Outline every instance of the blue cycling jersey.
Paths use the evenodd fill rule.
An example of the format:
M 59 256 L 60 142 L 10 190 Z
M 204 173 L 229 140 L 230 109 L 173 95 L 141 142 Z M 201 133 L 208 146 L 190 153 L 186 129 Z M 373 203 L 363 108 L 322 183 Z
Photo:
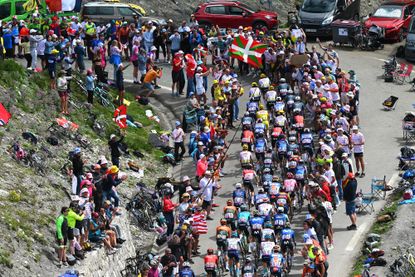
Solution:
M 285 214 L 275 214 L 274 217 L 274 225 L 275 227 L 284 228 L 285 225 L 288 220 L 289 222 L 288 216 Z
M 295 234 L 294 230 L 293 230 L 289 228 L 286 228 L 281 231 L 281 239 L 284 240 L 290 240 L 295 241 Z
M 287 151 L 288 145 L 286 140 L 278 140 L 277 143 L 277 149 L 279 153 L 286 153 Z
M 233 198 L 234 204 L 237 208 L 238 207 L 243 204 L 246 198 L 246 192 L 244 190 L 240 189 L 235 189 L 237 190 L 233 191 Z
M 253 217 L 250 221 L 251 228 L 254 230 L 262 230 L 263 225 L 264 223 L 264 219 L 261 217 Z

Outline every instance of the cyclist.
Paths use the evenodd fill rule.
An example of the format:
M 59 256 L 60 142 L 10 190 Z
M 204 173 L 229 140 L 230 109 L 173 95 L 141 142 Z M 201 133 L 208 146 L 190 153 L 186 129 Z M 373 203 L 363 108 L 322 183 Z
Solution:
M 282 99 L 281 97 L 277 97 L 276 100 L 274 107 L 274 109 L 275 113 L 280 114 L 285 114 L 285 103 Z M 276 122 L 276 120 L 273 121 Z
M 276 112 L 276 116 L 274 118 L 274 126 L 276 126 L 282 128 L 283 132 L 286 130 L 287 130 L 287 119 L 283 110 L 280 110 Z
M 258 87 L 258 84 L 256 82 L 252 82 L 251 85 L 251 89 L 249 91 L 249 97 L 250 101 L 255 102 L 259 102 L 261 98 L 261 91 Z
M 267 163 L 267 159 L 265 159 L 264 163 L 264 167 L 265 167 L 263 171 L 262 178 L 262 182 L 265 193 L 269 191 L 269 188 L 272 182 L 272 177 L 273 177 L 271 168 L 269 167 Z
M 237 225 L 238 223 L 238 230 L 241 234 L 243 232 L 247 238 L 249 235 L 249 223 L 251 218 L 251 214 L 248 208 L 245 204 L 242 204 L 240 207 L 240 211 L 238 214 Z
M 264 170 L 267 169 L 269 169 L 270 174 L 272 175 L 272 172 L 275 159 L 276 161 L 272 148 L 268 148 L 265 154 L 264 155 Z
M 282 230 L 285 226 L 288 221 L 289 223 L 289 219 L 286 213 L 284 213 L 284 209 L 283 207 L 279 207 L 277 208 L 277 212 L 274 216 L 274 224 L 275 234 L 278 235 L 280 234 Z
M 248 144 L 243 144 L 242 149 L 242 150 L 240 153 L 240 159 L 241 167 L 244 168 L 248 168 L 252 167 L 253 163 L 252 154 L 249 150 L 249 148 Z
M 271 235 L 267 235 L 266 237 L 265 235 L 265 241 L 261 242 L 260 249 L 260 257 L 262 261 L 264 269 L 266 270 L 269 266 L 269 264 L 273 248 L 275 245 L 275 243 Z
M 230 199 L 228 200 L 227 201 L 227 206 L 225 206 L 223 210 L 224 218 L 226 219 L 227 223 L 227 225 L 231 227 L 232 230 L 236 230 L 236 224 L 235 224 L 237 217 L 237 208 L 233 205 L 233 201 Z
M 291 115 L 293 110 L 294 102 L 295 97 L 292 90 L 290 88 L 287 92 L 287 95 L 284 100 L 285 100 L 287 108 L 287 114 Z
M 255 141 L 254 147 L 256 159 L 260 162 L 262 162 L 264 161 L 265 151 L 267 148 L 267 142 L 265 138 L 264 137 L 264 133 L 258 133 L 258 135 Z
M 274 127 L 271 134 L 271 138 L 272 148 L 275 148 L 279 137 L 282 133 L 283 135 L 283 129 L 280 127 L 274 125 Z
M 271 219 L 271 217 L 273 213 L 273 205 L 269 203 L 269 199 L 268 197 L 263 199 L 262 203 L 258 204 L 258 209 L 260 216 L 262 216 L 266 221 Z
M 260 216 L 258 211 L 256 209 L 253 213 L 253 217 L 250 220 L 250 225 L 253 238 L 254 237 L 258 240 L 256 241 L 261 241 L 262 232 L 264 221 L 264 219 Z
M 265 241 L 265 238 L 269 235 L 271 235 L 272 239 L 272 241 L 274 241 L 276 240 L 275 231 L 274 231 L 272 223 L 270 221 L 266 221 L 264 224 L 264 228 L 263 228 L 261 237 L 261 241 Z
M 214 250 L 211 248 L 210 247 L 207 251 L 207 255 L 204 258 L 204 266 L 208 277 L 216 277 L 216 268 L 217 268 L 219 264 L 219 260 L 217 255 L 214 254 Z
M 251 203 L 247 203 L 250 204 L 250 205 L 254 203 L 254 188 L 253 183 L 254 181 L 257 177 L 255 170 L 252 169 L 252 167 L 248 169 L 243 169 L 242 174 L 242 178 L 245 191 L 249 191 L 250 195 Z
M 293 113 L 293 128 L 300 131 L 304 128 L 304 118 L 300 113 L 298 110 L 294 110 Z
M 236 183 L 235 185 L 235 189 L 232 194 L 233 202 L 235 207 L 239 208 L 243 205 L 245 204 L 246 198 L 246 193 L 242 188 L 242 184 L 240 183 Z
M 288 172 L 286 175 L 286 179 L 284 181 L 283 185 L 285 192 L 289 194 L 291 198 L 294 198 L 295 194 L 294 194 L 297 189 L 297 182 L 294 178 L 294 174 L 292 172 Z
M 288 142 L 287 141 L 284 134 L 281 134 L 276 144 L 278 160 L 280 163 L 281 168 L 286 165 L 281 164 L 287 157 Z
M 294 254 L 294 246 L 296 246 L 295 237 L 295 231 L 291 229 L 290 224 L 290 222 L 286 222 L 284 229 L 282 229 L 281 234 L 281 247 L 283 255 L 287 258 L 287 263 L 290 263 L 287 269 L 289 271 L 292 264 L 292 260 L 291 260 Z M 290 254 L 290 258 L 287 257 L 288 252 Z
M 297 142 L 297 138 L 294 136 L 289 136 L 288 141 L 289 142 L 288 147 L 288 151 L 291 152 L 298 152 L 299 150 L 299 144 Z
M 256 139 L 261 133 L 264 137 L 265 135 L 266 130 L 266 126 L 263 122 L 262 118 L 258 118 L 254 127 L 254 134 Z
M 265 109 L 264 108 L 263 104 L 259 104 L 259 109 L 256 114 L 256 118 L 258 119 L 262 119 L 262 121 L 265 125 L 265 129 L 268 130 L 269 126 L 269 115 L 267 110 Z
M 252 277 L 256 276 L 256 268 L 254 263 L 252 263 L 252 259 L 249 255 L 248 257 L 246 257 L 245 263 L 243 267 L 242 268 L 242 277 Z
M 283 207 L 284 209 L 284 213 L 286 213 L 287 215 L 291 202 L 290 196 L 285 192 L 284 186 L 282 186 L 277 196 L 276 203 L 278 207 Z
M 242 123 L 243 128 L 244 130 L 249 129 L 249 131 L 252 127 L 252 123 L 253 125 L 254 120 L 250 115 L 249 111 L 246 111 L 241 121 Z
M 231 237 L 227 239 L 227 248 L 229 268 L 231 268 L 235 265 L 236 276 L 239 276 L 240 266 L 239 261 L 239 257 L 240 249 L 241 249 L 239 236 L 237 232 L 235 231 L 234 233 L 233 231 Z
M 271 85 L 265 95 L 265 98 L 264 96 L 267 105 L 267 109 L 272 112 L 276 101 L 277 96 L 277 92 L 275 90 L 274 86 Z
M 278 195 L 281 185 L 282 184 L 278 181 L 280 180 L 278 176 L 273 176 L 272 181 L 269 188 L 268 193 L 270 197 L 270 203 L 275 204 L 276 202 L 276 196 Z
M 293 105 L 293 112 L 299 112 L 299 114 L 303 114 L 304 108 L 304 104 L 301 100 L 301 97 L 299 96 L 295 96 L 294 101 L 295 101 Z
M 184 262 L 182 267 L 179 271 L 179 277 L 196 277 L 196 276 L 193 270 L 192 270 L 190 265 L 189 262 Z
M 259 81 L 258 81 L 260 89 L 263 94 L 268 90 L 270 86 L 270 82 L 271 82 L 269 78 L 265 73 L 262 73 L 261 72 Z
M 281 249 L 279 245 L 275 245 L 273 248 L 273 252 L 270 257 L 270 268 L 271 276 L 282 277 L 285 270 L 285 261 L 284 256 L 280 253 Z
M 216 229 L 216 241 L 218 249 L 225 253 L 226 251 L 226 243 L 227 239 L 231 236 L 231 230 L 227 225 L 227 220 L 225 219 L 221 219 L 220 222 L 220 227 L 219 225 Z M 226 260 L 226 256 L 225 254 L 225 258 Z
M 311 129 L 305 128 L 302 133 L 301 132 L 300 139 L 301 147 L 303 151 L 307 151 L 309 157 L 312 157 L 314 153 L 314 149 L 313 144 L 314 146 L 313 140 L 313 136 L 310 130 Z
M 281 78 L 279 81 L 279 84 L 277 88 L 278 93 L 283 99 L 287 94 L 288 90 L 290 89 L 289 84 L 286 83 L 286 79 L 285 78 Z
M 255 206 L 257 207 L 262 203 L 269 200 L 269 199 L 268 195 L 267 195 L 262 187 L 261 187 L 259 188 L 258 189 L 258 193 L 255 195 L 254 200 Z
M 241 140 L 242 146 L 246 144 L 248 146 L 246 150 L 252 151 L 252 146 L 254 142 L 255 136 L 254 138 L 254 133 L 251 131 L 250 126 L 245 125 L 244 124 L 243 129 L 241 136 Z M 249 118 L 251 118 L 250 116 Z
M 256 121 L 256 113 L 258 109 L 258 102 L 254 101 L 251 98 L 250 102 L 247 103 L 247 111 L 254 122 L 255 119 Z

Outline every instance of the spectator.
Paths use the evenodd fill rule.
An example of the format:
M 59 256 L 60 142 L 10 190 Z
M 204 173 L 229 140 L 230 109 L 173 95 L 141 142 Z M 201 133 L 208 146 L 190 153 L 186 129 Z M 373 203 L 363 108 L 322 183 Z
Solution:
M 364 136 L 359 130 L 358 126 L 355 125 L 352 127 L 351 142 L 355 159 L 356 167 L 356 172 L 355 176 L 363 178 L 365 175 L 364 153 L 364 148 L 365 140 Z M 358 172 L 361 170 L 361 173 Z
M 181 125 L 180 121 L 176 121 L 176 124 L 175 122 L 176 127 L 173 131 L 172 133 L 172 137 L 174 141 L 174 150 L 176 162 L 177 162 L 181 161 L 186 151 L 184 146 L 184 142 L 185 134 L 182 128 L 181 129 Z M 179 155 L 179 147 L 181 151 Z
M 356 214 L 356 207 L 355 202 L 357 190 L 357 181 L 353 173 L 349 173 L 346 179 L 343 183 L 343 199 L 345 200 L 346 204 L 346 213 L 349 217 L 351 221 L 351 225 L 347 227 L 347 230 L 355 230 L 357 229 L 356 222 L 357 219 Z
M 69 210 L 69 208 L 67 207 L 63 207 L 61 208 L 61 212 L 60 214 L 56 220 L 56 236 L 58 244 L 58 254 L 59 266 L 65 265 L 66 266 L 67 265 L 66 258 L 66 249 L 68 237 L 68 223 L 67 218 Z

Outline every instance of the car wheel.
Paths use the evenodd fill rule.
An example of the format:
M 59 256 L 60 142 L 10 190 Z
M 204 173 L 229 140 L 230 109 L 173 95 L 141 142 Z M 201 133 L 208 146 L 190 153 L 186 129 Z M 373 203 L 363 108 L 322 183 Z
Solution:
M 253 24 L 253 29 L 260 30 L 264 28 L 264 27 L 267 28 L 267 26 L 265 22 L 261 21 L 258 21 Z

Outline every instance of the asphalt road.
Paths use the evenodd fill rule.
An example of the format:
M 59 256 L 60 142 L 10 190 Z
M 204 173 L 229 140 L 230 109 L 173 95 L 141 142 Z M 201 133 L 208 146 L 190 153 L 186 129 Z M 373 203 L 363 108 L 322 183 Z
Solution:
M 340 67 L 345 70 L 354 69 L 361 84 L 360 122 L 361 130 L 366 139 L 365 152 L 366 177 L 358 180 L 360 189 L 364 192 L 370 192 L 371 177 L 383 178 L 386 174 L 386 179 L 393 183 L 397 176 L 397 158 L 400 149 L 403 145 L 401 123 L 405 111 L 413 110 L 412 105 L 414 92 L 409 91 L 410 85 L 399 85 L 391 83 L 385 83 L 381 78 L 383 61 L 393 52 L 396 45 L 386 45 L 384 50 L 375 52 L 363 52 L 346 47 L 337 48 L 340 58 Z M 356 256 L 359 254 L 364 236 L 373 221 L 375 214 L 358 216 L 358 231 L 347 231 L 345 227 L 351 224 L 345 213 L 343 202 L 334 216 L 333 226 L 334 230 L 334 247 L 329 256 L 329 276 L 349 276 Z M 213 214 L 214 221 L 208 221 L 209 233 L 201 237 L 200 250 L 203 255 L 208 247 L 215 247 L 215 229 L 221 216 L 222 209 L 230 197 L 233 190 L 233 185 L 241 179 L 241 170 L 239 166 L 238 155 L 240 148 L 239 133 L 236 138 L 230 146 L 228 159 L 225 168 L 226 176 L 221 179 L 222 188 L 214 201 L 220 205 Z M 170 67 L 165 63 L 163 77 L 159 82 L 162 87 L 157 93 L 162 103 L 174 112 L 175 116 L 168 116 L 172 120 L 181 114 L 185 100 L 171 96 L 170 84 Z M 194 176 L 195 168 L 190 158 L 186 158 L 181 164 L 175 167 L 175 177 L 179 178 L 185 175 Z M 399 97 L 398 103 L 394 111 L 383 111 L 382 102 L 391 95 Z M 293 270 L 289 276 L 301 276 L 303 259 L 297 255 L 294 260 Z M 195 263 L 192 267 L 199 277 L 204 273 L 202 257 L 194 257 Z M 302 237 L 301 223 L 304 219 L 305 214 L 294 217 L 294 223 L 297 237 Z M 375 206 L 377 212 L 382 206 L 384 201 L 376 201 Z M 240 107 L 244 106 L 247 100 L 246 94 L 241 100 Z M 126 79 L 132 79 L 130 70 L 124 74 Z M 231 131 L 228 137 L 232 138 L 234 132 Z

